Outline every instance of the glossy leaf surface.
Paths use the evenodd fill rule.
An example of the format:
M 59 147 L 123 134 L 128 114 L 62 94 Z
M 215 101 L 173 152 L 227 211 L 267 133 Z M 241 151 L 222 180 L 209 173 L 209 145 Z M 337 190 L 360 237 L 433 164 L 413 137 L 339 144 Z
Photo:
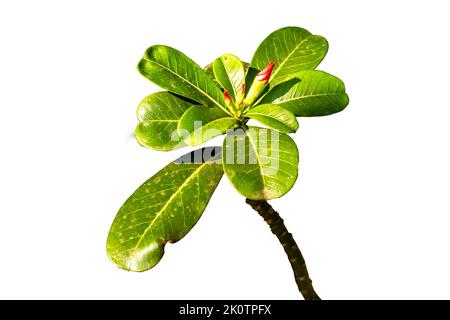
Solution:
M 264 96 L 261 103 L 271 103 L 276 104 L 285 108 L 293 113 L 297 116 L 323 116 L 332 114 L 343 110 L 349 104 L 349 98 L 345 91 L 345 85 L 340 79 L 325 72 L 324 71 L 304 71 L 297 73 L 298 81 L 291 80 L 286 83 L 281 84 L 275 87 Z
M 184 137 L 184 141 L 188 144 L 194 146 L 201 144 L 217 136 L 225 133 L 227 129 L 231 128 L 238 121 L 234 118 L 229 116 L 219 109 L 213 108 L 206 108 L 202 106 L 193 106 L 186 111 L 180 120 L 178 127 L 178 132 L 180 136 Z
M 227 113 L 229 112 L 224 101 L 222 92 L 202 68 L 184 54 L 173 48 L 167 46 L 158 45 L 148 48 L 138 65 L 139 72 L 153 82 L 166 90 L 173 92 L 193 100 L 207 107 L 214 107 L 222 109 Z
M 186 110 L 193 106 L 193 103 L 168 92 L 156 92 L 146 97 L 139 105 L 137 111 L 138 120 L 140 121 L 135 130 L 136 139 L 142 146 L 157 150 L 164 151 L 171 150 L 185 146 L 185 144 L 179 135 L 177 130 L 179 121 Z
M 223 144 L 223 158 L 224 170 L 232 185 L 244 196 L 250 199 L 257 200 L 267 200 L 280 197 L 287 193 L 295 183 L 298 173 L 298 151 L 295 142 L 287 135 L 273 130 L 255 127 L 250 127 L 246 130 L 235 130 L 234 134 L 227 135 Z
M 229 54 L 225 54 L 219 58 L 214 61 L 213 65 L 213 69 L 215 77 L 222 87 L 223 88 L 228 91 L 233 100 L 236 101 L 243 84 L 245 83 L 245 72 L 244 65 L 239 58 L 233 55 Z
M 211 63 L 204 67 L 203 69 L 209 77 L 213 82 L 215 84 L 219 87 L 220 87 L 220 85 L 217 81 L 214 74 L 213 67 L 213 63 Z
M 295 132 L 298 128 L 298 123 L 296 118 L 294 114 L 286 109 L 280 106 L 272 104 L 263 104 L 255 107 L 249 110 L 246 114 L 246 116 L 259 122 L 271 128 L 279 131 L 283 133 L 290 133 Z
M 264 68 L 269 61 L 275 61 L 275 66 L 270 79 L 271 86 L 279 84 L 292 78 L 298 71 L 315 69 L 324 58 L 328 50 L 328 44 L 325 38 L 312 34 L 308 31 L 302 28 L 296 27 L 286 27 L 275 31 L 268 36 L 260 45 L 257 49 L 252 59 L 251 66 L 259 71 Z
M 120 209 L 110 229 L 107 242 L 107 252 L 110 259 L 120 268 L 131 271 L 145 271 L 156 265 L 162 257 L 164 252 L 164 247 L 167 242 L 176 242 L 185 236 L 197 222 L 203 212 L 223 174 L 223 170 L 220 161 L 220 146 L 202 149 L 189 153 L 168 165 L 140 186 L 128 199 Z M 194 158 L 196 151 L 198 160 Z

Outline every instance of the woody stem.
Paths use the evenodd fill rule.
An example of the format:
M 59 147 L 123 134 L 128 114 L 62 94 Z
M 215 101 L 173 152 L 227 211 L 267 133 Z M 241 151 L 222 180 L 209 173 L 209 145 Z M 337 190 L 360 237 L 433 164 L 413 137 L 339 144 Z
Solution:
M 292 268 L 297 286 L 305 300 L 320 300 L 320 298 L 315 291 L 312 285 L 312 282 L 309 276 L 304 258 L 291 233 L 288 232 L 283 220 L 280 216 L 270 205 L 267 201 L 246 199 L 246 203 L 250 205 L 266 222 L 269 226 L 273 234 L 277 237 L 284 249 Z

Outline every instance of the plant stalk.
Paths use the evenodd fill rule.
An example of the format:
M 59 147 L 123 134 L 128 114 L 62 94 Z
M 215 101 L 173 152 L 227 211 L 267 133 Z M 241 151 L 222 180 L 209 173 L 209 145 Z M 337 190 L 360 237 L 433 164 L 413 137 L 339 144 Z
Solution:
M 320 298 L 315 291 L 312 285 L 312 282 L 309 276 L 304 258 L 291 233 L 288 232 L 283 220 L 280 216 L 270 205 L 267 201 L 246 199 L 246 203 L 250 205 L 266 222 L 269 226 L 273 234 L 277 237 L 284 249 L 292 268 L 297 286 L 305 300 L 320 300 Z

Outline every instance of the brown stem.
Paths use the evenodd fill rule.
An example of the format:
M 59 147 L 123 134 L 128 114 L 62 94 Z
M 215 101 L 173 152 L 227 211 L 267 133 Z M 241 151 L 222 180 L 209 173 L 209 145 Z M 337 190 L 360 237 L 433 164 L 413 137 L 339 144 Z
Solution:
M 320 298 L 314 290 L 312 283 L 307 270 L 306 264 L 301 252 L 296 243 L 291 233 L 288 232 L 283 220 L 280 216 L 270 205 L 267 201 L 246 199 L 246 203 L 250 205 L 255 211 L 257 211 L 270 227 L 273 234 L 276 235 L 283 247 L 287 255 L 293 271 L 298 288 L 305 300 L 320 300 Z

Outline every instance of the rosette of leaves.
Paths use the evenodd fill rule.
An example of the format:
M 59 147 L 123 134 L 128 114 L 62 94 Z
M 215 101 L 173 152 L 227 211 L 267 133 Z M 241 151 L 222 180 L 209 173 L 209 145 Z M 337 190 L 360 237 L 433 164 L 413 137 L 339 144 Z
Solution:
M 308 117 L 329 115 L 343 110 L 349 102 L 343 82 L 336 77 L 323 71 L 315 70 L 327 53 L 328 45 L 326 39 L 299 27 L 286 27 L 273 32 L 258 47 L 250 63 L 243 62 L 233 54 L 224 54 L 203 68 L 179 51 L 168 46 L 158 45 L 148 47 L 138 65 L 138 71 L 145 77 L 165 90 L 151 94 L 142 100 L 137 109 L 138 124 L 135 133 L 138 143 L 144 147 L 160 151 L 168 151 L 190 146 L 197 146 L 219 135 L 225 135 L 222 146 L 205 148 L 189 153 L 168 165 L 146 181 L 129 197 L 120 209 L 111 227 L 107 242 L 107 252 L 110 259 L 120 268 L 131 271 L 145 271 L 156 265 L 163 256 L 165 243 L 178 241 L 194 226 L 202 214 L 224 173 L 239 193 L 250 200 L 258 201 L 274 199 L 285 195 L 293 186 L 297 178 L 299 157 L 297 146 L 289 134 L 296 132 L 299 127 L 297 117 Z M 255 123 L 260 125 L 248 125 L 250 119 Z

